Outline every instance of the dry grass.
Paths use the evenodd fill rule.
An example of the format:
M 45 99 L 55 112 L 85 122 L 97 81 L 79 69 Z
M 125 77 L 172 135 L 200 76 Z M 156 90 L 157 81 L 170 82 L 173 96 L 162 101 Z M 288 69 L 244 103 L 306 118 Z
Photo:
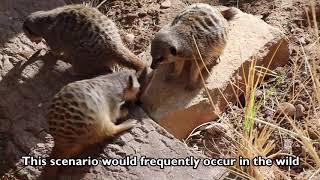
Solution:
M 290 117 L 286 115 L 279 121 L 279 116 L 272 117 L 273 121 L 269 122 L 263 119 L 258 118 L 256 114 L 259 110 L 260 106 L 264 106 L 269 93 L 276 90 L 276 87 L 270 87 L 270 89 L 263 89 L 263 98 L 262 102 L 255 99 L 255 92 L 260 87 L 259 82 L 267 76 L 281 76 L 272 71 L 268 70 L 268 67 L 264 68 L 256 66 L 256 60 L 252 61 L 249 71 L 246 75 L 245 80 L 245 89 L 239 90 L 245 95 L 245 106 L 242 114 L 234 115 L 243 119 L 241 124 L 234 128 L 235 132 L 231 139 L 235 142 L 229 142 L 234 144 L 238 148 L 229 154 L 235 157 L 242 157 L 250 159 L 259 156 L 272 159 L 279 158 L 286 156 L 293 156 L 297 155 L 292 151 L 288 152 L 278 148 L 276 142 L 282 142 L 284 137 L 288 138 L 292 141 L 300 144 L 302 153 L 298 155 L 300 158 L 300 165 L 303 170 L 312 172 L 302 178 L 311 179 L 320 173 L 320 133 L 312 129 L 308 125 L 312 124 L 320 118 L 318 113 L 320 105 L 320 86 L 319 75 L 316 70 L 317 66 L 315 58 L 309 58 L 304 47 L 300 44 L 299 54 L 299 58 L 304 60 L 302 62 L 296 61 L 292 63 L 292 69 L 293 79 L 298 78 L 306 68 L 309 79 L 303 82 L 300 86 L 296 86 L 293 81 L 292 88 L 291 102 L 296 101 L 303 93 L 308 94 L 310 107 L 305 114 L 305 123 L 298 121 L 294 117 Z M 276 164 L 269 168 L 269 172 L 263 172 L 266 170 L 251 164 L 250 166 L 241 166 L 237 165 L 230 168 L 231 171 L 245 179 L 268 179 L 267 174 L 273 172 L 274 177 L 284 179 L 294 178 L 297 174 L 289 168 L 288 169 L 276 167 Z M 312 47 L 316 49 L 319 58 L 320 50 L 318 26 L 316 21 L 315 4 L 315 0 L 310 1 L 313 18 L 307 19 L 313 19 L 312 24 L 313 29 L 310 33 L 315 34 L 314 42 Z M 285 98 L 277 96 L 274 100 L 277 105 Z M 205 88 L 213 108 L 216 108 L 206 87 Z M 197 48 L 197 57 L 203 62 L 199 49 Z M 312 86 L 311 92 L 307 90 L 307 86 Z M 231 113 L 237 113 L 230 107 Z M 221 157 L 229 156 L 225 154 L 220 154 Z M 287 122 L 285 127 L 280 123 Z M 276 109 L 269 108 L 275 113 Z M 195 46 L 197 46 L 196 39 L 194 39 Z M 203 77 L 201 76 L 204 85 L 205 85 Z M 209 70 L 206 68 L 207 72 L 210 74 Z M 235 89 L 240 88 L 237 85 Z M 206 147 L 209 152 L 211 150 Z M 280 139 L 275 139 L 276 136 Z M 259 124 L 263 126 L 256 126 Z M 194 61 L 198 64 L 198 61 Z
M 294 155 L 293 152 L 285 152 L 276 148 L 276 142 L 282 142 L 284 137 L 300 144 L 304 153 L 300 155 L 302 165 L 312 171 L 308 178 L 311 178 L 320 173 L 320 162 L 319 153 L 320 133 L 315 131 L 305 124 L 311 124 L 315 120 L 313 115 L 319 110 L 320 104 L 320 82 L 316 70 L 317 66 L 314 58 L 309 58 L 305 51 L 305 47 L 301 45 L 299 50 L 300 56 L 304 62 L 295 61 L 292 65 L 293 80 L 297 78 L 301 75 L 303 69 L 306 69 L 311 79 L 304 82 L 301 86 L 297 86 L 292 82 L 292 96 L 289 102 L 294 102 L 304 93 L 309 94 L 309 103 L 312 104 L 312 108 L 308 109 L 307 115 L 305 119 L 306 123 L 304 124 L 291 117 L 285 116 L 279 121 L 277 115 L 271 118 L 275 121 L 269 122 L 256 116 L 262 106 L 266 106 L 266 100 L 272 98 L 271 95 L 276 89 L 277 83 L 267 89 L 263 89 L 263 99 L 259 101 L 255 98 L 257 89 L 261 88 L 259 83 L 267 76 L 274 76 L 285 81 L 286 77 L 269 70 L 268 67 L 260 67 L 256 65 L 256 61 L 254 59 L 245 78 L 245 89 L 240 89 L 240 84 L 234 83 L 234 91 L 239 97 L 242 92 L 245 98 L 245 106 L 242 110 L 242 114 L 239 114 L 233 110 L 230 103 L 231 114 L 240 118 L 236 127 L 227 126 L 234 129 L 234 136 L 230 138 L 236 150 L 230 149 L 230 154 L 236 157 L 242 157 L 250 159 L 259 156 L 272 159 L 286 155 Z M 267 179 L 265 170 L 253 165 L 247 166 L 237 166 L 229 168 L 232 172 L 246 179 Z M 310 26 L 314 27 L 311 33 L 315 34 L 315 40 L 312 45 L 316 49 L 319 58 L 320 53 L 318 25 L 317 25 L 315 9 L 315 0 L 310 1 L 312 13 L 312 18 L 308 17 Z M 290 170 L 290 168 L 286 171 L 277 167 L 275 165 L 269 168 L 270 172 L 283 179 L 296 176 Z M 220 113 L 213 102 L 205 83 L 202 73 L 201 78 L 205 89 L 208 95 L 213 110 L 218 114 Z M 103 5 L 106 1 L 96 0 L 90 0 L 88 5 L 96 7 Z M 277 97 L 272 100 L 276 105 L 284 101 L 284 97 Z M 201 60 L 200 63 L 204 63 L 196 43 L 196 39 L 194 39 L 195 45 L 197 49 L 197 57 Z M 313 88 L 312 92 L 307 92 L 306 87 L 310 86 L 310 82 Z M 316 138 L 310 138 L 310 131 L 318 137 Z M 288 125 L 284 127 L 280 124 L 285 121 Z M 274 113 L 276 106 L 270 108 Z M 221 152 L 221 157 L 227 156 Z M 206 66 L 206 70 L 210 75 L 210 72 Z M 272 56 L 270 63 L 274 60 Z M 206 147 L 207 151 L 211 151 L 210 149 Z M 196 62 L 199 68 L 198 60 Z M 274 139 L 276 137 L 281 139 Z M 203 126 L 210 124 L 208 123 Z

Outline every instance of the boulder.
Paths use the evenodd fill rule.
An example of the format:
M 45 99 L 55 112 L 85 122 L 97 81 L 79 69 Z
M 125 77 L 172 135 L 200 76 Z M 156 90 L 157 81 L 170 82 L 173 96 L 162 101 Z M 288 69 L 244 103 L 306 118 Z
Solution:
M 148 87 L 142 96 L 143 108 L 148 114 L 152 118 L 177 138 L 181 139 L 186 138 L 193 129 L 202 124 L 218 118 L 220 113 L 227 107 L 229 102 L 235 102 L 241 91 L 233 84 L 236 84 L 241 90 L 245 90 L 244 81 L 245 77 L 248 77 L 248 70 L 253 59 L 256 60 L 256 65 L 266 67 L 270 69 L 285 65 L 288 61 L 289 57 L 289 49 L 287 41 L 279 29 L 269 25 L 259 18 L 250 14 L 244 13 L 240 11 L 233 20 L 229 21 L 230 29 L 227 45 L 223 53 L 220 57 L 220 63 L 210 69 L 210 75 L 205 78 L 205 83 L 207 91 L 203 87 L 203 83 L 200 83 L 202 88 L 189 92 L 184 89 L 187 82 L 187 74 L 185 71 L 180 79 L 169 82 L 165 81 L 165 77 L 171 69 L 171 64 L 161 65 L 155 70 L 154 75 Z M 151 56 L 141 56 L 146 58 Z M 150 54 L 149 51 L 144 54 Z
M 0 2 L 0 92 L 1 96 L 0 101 L 0 175 L 6 173 L 1 179 L 37 179 L 42 171 L 42 166 L 23 165 L 21 156 L 29 156 L 41 158 L 49 155 L 53 144 L 52 138 L 47 132 L 46 114 L 52 97 L 64 85 L 79 79 L 75 77 L 70 77 L 66 71 L 70 66 L 60 60 L 56 63 L 54 58 L 49 56 L 38 56 L 41 51 L 36 51 L 46 47 L 43 43 L 36 45 L 31 43 L 22 32 L 22 24 L 26 15 L 37 10 L 51 9 L 65 4 L 63 0 L 50 0 L 46 1 L 30 0 L 5 0 Z M 183 143 L 176 139 L 148 117 L 139 109 L 139 108 L 134 110 L 132 118 L 140 121 L 135 128 L 117 137 L 112 141 L 106 141 L 92 147 L 87 151 L 80 155 L 83 159 L 87 157 L 103 159 L 122 158 L 126 156 L 137 157 L 145 156 L 151 158 L 185 158 L 191 156 L 195 158 L 204 158 L 206 157 L 191 150 Z M 161 169 L 157 166 L 99 166 L 64 167 L 59 174 L 59 179 L 218 179 L 228 171 L 222 167 L 208 167 L 200 166 L 196 169 L 189 167 L 178 166 Z
M 65 166 L 60 170 L 58 178 L 61 179 L 108 179 L 112 180 L 123 179 L 153 179 L 157 180 L 166 179 L 220 179 L 230 175 L 225 167 L 204 166 L 202 165 L 203 159 L 207 157 L 193 151 L 183 143 L 172 136 L 145 114 L 141 108 L 136 108 L 131 111 L 133 112 L 131 117 L 139 121 L 138 125 L 132 129 L 109 142 L 106 141 L 92 147 L 83 153 L 77 158 L 106 159 L 124 159 L 129 156 L 132 162 L 137 162 L 137 166 L 132 165 L 126 166 L 119 166 L 113 165 L 109 166 L 100 164 L 96 166 L 89 166 L 73 167 Z M 143 166 L 139 163 L 143 155 L 146 158 L 158 159 L 163 158 L 176 158 L 181 159 L 190 158 L 201 159 L 198 167 L 194 168 L 191 166 L 165 166 L 162 170 L 158 165 L 150 166 Z M 26 178 L 31 179 L 36 179 L 42 171 L 40 166 L 23 166 L 18 174 L 22 175 Z M 29 155 L 34 157 L 45 156 L 43 152 L 49 153 L 52 146 L 52 141 L 46 144 L 40 143 L 32 149 Z M 17 165 L 19 169 L 23 162 L 20 161 Z

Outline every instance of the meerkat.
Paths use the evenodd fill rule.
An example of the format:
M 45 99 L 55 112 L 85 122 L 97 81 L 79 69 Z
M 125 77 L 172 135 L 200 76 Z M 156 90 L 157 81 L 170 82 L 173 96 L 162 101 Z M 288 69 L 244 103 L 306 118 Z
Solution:
M 117 120 L 127 114 L 127 110 L 122 108 L 123 102 L 135 101 L 140 89 L 140 84 L 135 73 L 127 70 L 128 71 L 121 71 L 110 74 L 99 76 L 95 78 L 78 81 L 66 85 L 54 96 L 47 115 L 49 131 L 54 139 L 54 146 L 49 158 L 68 158 L 80 154 L 82 150 L 90 145 L 95 144 L 104 140 L 110 138 L 135 126 L 136 120 L 128 120 L 117 125 Z M 43 175 L 46 178 L 55 177 L 58 170 L 58 166 L 46 166 Z
M 169 80 L 179 77 L 185 66 L 185 61 L 191 61 L 191 66 L 189 76 L 189 82 L 186 87 L 187 90 L 193 90 L 197 87 L 200 72 L 198 68 L 198 64 L 201 71 L 206 65 L 214 65 L 218 63 L 218 59 L 226 46 L 228 22 L 227 21 L 232 19 L 237 13 L 237 8 L 230 8 L 222 12 L 207 4 L 197 3 L 187 7 L 183 10 L 174 18 L 173 22 L 162 28 L 155 36 L 152 42 L 151 49 L 152 61 L 151 68 L 155 69 L 159 64 L 170 63 L 174 63 L 174 72 L 168 75 L 166 79 Z M 205 64 L 198 58 L 195 61 L 195 57 L 199 57 L 197 49 L 194 40 L 195 40 L 201 55 Z
M 117 27 L 115 23 L 97 9 L 89 6 L 79 4 L 77 5 L 68 5 L 45 11 L 39 11 L 29 14 L 23 24 L 23 30 L 26 35 L 32 42 L 39 43 L 44 39 L 49 47 L 52 54 L 71 64 L 72 66 L 71 73 L 74 75 L 80 75 L 97 74 L 101 72 L 111 71 L 112 67 L 116 64 L 119 64 L 137 71 L 144 69 L 145 65 L 142 61 L 123 44 Z

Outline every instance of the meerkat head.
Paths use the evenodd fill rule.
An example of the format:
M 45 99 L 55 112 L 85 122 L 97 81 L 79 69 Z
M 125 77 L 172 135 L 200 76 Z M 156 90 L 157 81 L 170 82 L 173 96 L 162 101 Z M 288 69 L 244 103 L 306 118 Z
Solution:
M 151 67 L 153 69 L 157 68 L 158 65 L 161 64 L 174 62 L 177 57 L 179 53 L 178 44 L 176 40 L 175 42 L 174 36 L 172 36 L 166 31 L 162 32 L 160 32 L 155 35 L 155 37 L 152 42 L 151 47 L 152 62 Z
M 123 100 L 126 101 L 135 101 L 140 90 L 140 83 L 138 81 L 137 76 L 133 73 L 129 73 L 129 75 L 125 78 L 127 78 L 126 85 L 126 87 L 123 93 Z
M 28 15 L 23 24 L 23 30 L 26 36 L 33 42 L 37 43 L 41 42 L 44 31 L 46 28 L 49 22 L 48 21 L 48 16 L 47 16 L 45 11 L 38 11 L 33 13 L 32 13 L 29 15 Z

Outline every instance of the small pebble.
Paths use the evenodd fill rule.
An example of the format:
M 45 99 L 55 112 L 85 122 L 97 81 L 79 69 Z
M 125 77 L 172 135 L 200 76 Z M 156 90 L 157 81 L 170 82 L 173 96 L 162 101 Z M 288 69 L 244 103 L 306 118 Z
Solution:
M 130 44 L 133 44 L 134 43 L 135 35 L 131 33 L 129 33 L 125 35 L 125 40 L 124 38 L 125 42 L 126 42 Z
M 138 16 L 141 17 L 145 17 L 147 14 L 145 11 L 141 10 L 138 12 Z
M 162 2 L 160 8 L 162 9 L 166 9 L 171 7 L 171 1 L 169 0 L 164 0 L 166 1 Z
M 283 150 L 286 152 L 291 152 L 292 151 L 292 147 L 293 141 L 294 140 L 287 138 L 284 139 Z
M 256 90 L 255 96 L 257 99 L 261 99 L 263 95 L 263 92 L 260 90 Z
M 292 104 L 287 102 L 284 102 L 279 104 L 277 109 L 276 112 L 280 114 L 284 114 L 290 117 L 293 117 L 295 115 L 296 111 L 296 107 Z
M 264 118 L 271 117 L 273 116 L 273 111 L 266 109 L 268 110 L 265 110 L 264 114 Z
M 303 105 L 301 104 L 297 104 L 299 105 L 296 105 L 295 109 L 296 107 L 296 118 L 299 119 L 302 117 L 303 117 L 305 109 Z
M 299 41 L 302 45 L 306 45 L 307 44 L 305 39 L 306 38 L 302 37 L 298 39 Z

